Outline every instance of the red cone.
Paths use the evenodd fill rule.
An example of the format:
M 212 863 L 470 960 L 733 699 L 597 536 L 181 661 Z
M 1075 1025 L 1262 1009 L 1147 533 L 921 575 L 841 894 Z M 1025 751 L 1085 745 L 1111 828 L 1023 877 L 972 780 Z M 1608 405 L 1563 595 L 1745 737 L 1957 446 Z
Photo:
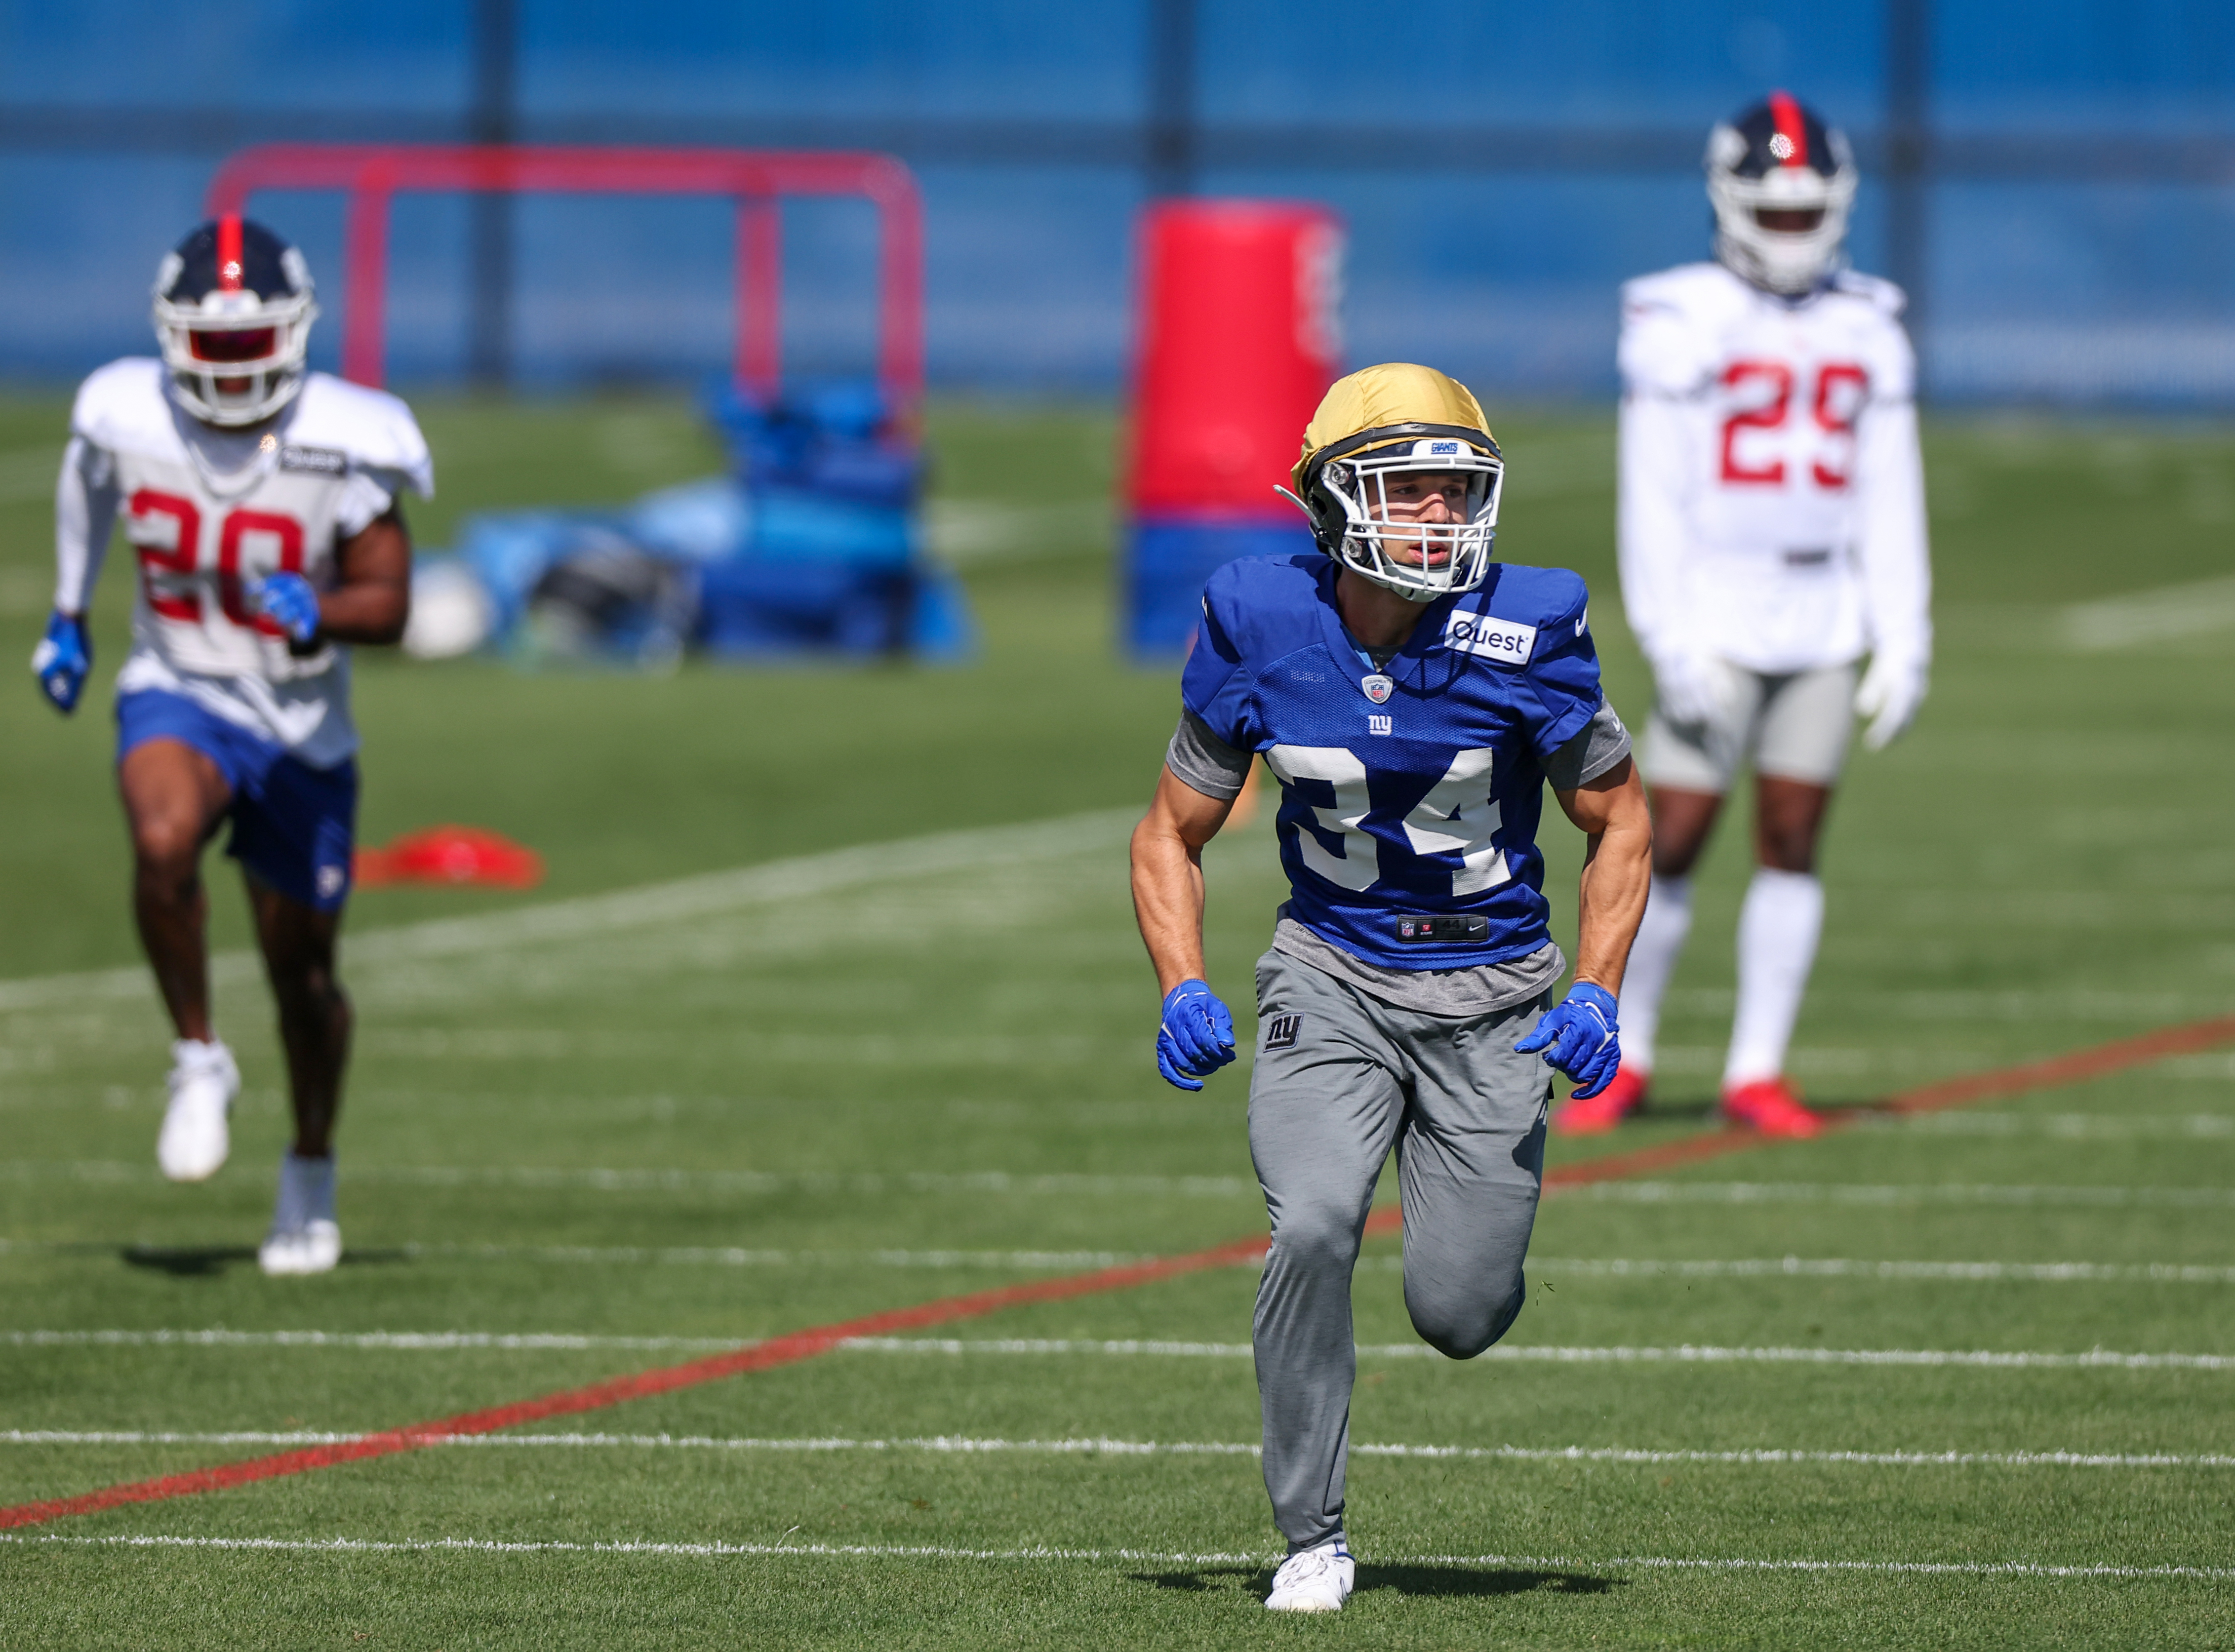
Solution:
M 528 889 L 540 883 L 545 870 L 541 855 L 499 834 L 469 827 L 442 825 L 400 836 L 384 848 L 358 849 L 354 860 L 354 879 L 360 887 L 401 884 L 476 885 Z

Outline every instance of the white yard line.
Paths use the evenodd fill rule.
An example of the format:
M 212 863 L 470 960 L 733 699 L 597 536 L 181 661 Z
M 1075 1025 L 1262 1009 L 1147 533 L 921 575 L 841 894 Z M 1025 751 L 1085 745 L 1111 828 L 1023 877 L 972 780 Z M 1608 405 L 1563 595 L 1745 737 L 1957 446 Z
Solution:
M 1480 1361 L 1587 1364 L 1791 1364 L 2052 1369 L 2235 1370 L 2235 1355 L 2210 1354 L 1987 1350 L 1869 1349 L 1680 1345 L 1655 1347 L 1501 1346 L 1478 1355 Z M 757 1339 L 450 1331 L 420 1332 L 248 1331 L 219 1328 L 205 1329 L 50 1329 L 0 1331 L 0 1346 L 24 1347 L 283 1347 L 391 1350 L 402 1352 L 653 1350 L 696 1351 L 753 1347 Z M 1028 1356 L 1073 1355 L 1250 1359 L 1250 1344 L 1137 1340 L 852 1338 L 835 1345 L 846 1352 L 893 1354 Z M 1445 1359 L 1426 1344 L 1359 1345 L 1357 1354 L 1368 1359 Z
M 2061 611 L 2061 629 L 2065 646 L 2081 652 L 2102 652 L 2235 627 L 2235 578 L 2224 577 L 2147 590 L 2116 598 L 2068 606 Z
M 665 1336 L 629 1336 L 546 1333 L 419 1332 L 239 1331 L 219 1328 L 204 1329 L 0 1330 L 0 1346 L 27 1347 L 85 1346 L 220 1347 L 261 1347 L 392 1350 L 418 1352 L 470 1350 L 532 1351 L 639 1350 L 686 1352 L 730 1349 L 749 1345 L 754 1339 Z
M 351 1163 L 341 1173 L 344 1183 L 449 1188 L 499 1186 L 541 1190 L 613 1192 L 818 1193 L 834 1195 L 877 1195 L 900 1192 L 1125 1196 L 1156 1195 L 1223 1198 L 1257 1196 L 1255 1182 L 1237 1177 L 1021 1173 L 996 1170 L 895 1173 L 689 1170 L 668 1168 L 412 1165 L 368 1165 Z M 159 1173 L 151 1163 L 113 1161 L 0 1161 L 0 1181 L 69 1180 L 102 1183 L 155 1183 Z
M 1130 1196 L 1147 1194 L 1216 1198 L 1256 1197 L 1255 1182 L 1239 1177 L 1030 1173 L 996 1170 L 901 1172 L 701 1170 L 655 1167 L 423 1166 L 350 1164 L 342 1172 L 345 1183 L 439 1187 L 499 1186 L 585 1191 L 879 1194 L 895 1192 Z M 1963 1183 L 1850 1184 L 1839 1183 L 1622 1181 L 1547 1188 L 1544 1196 L 1633 1203 L 1837 1203 L 1881 1206 L 1921 1205 L 2235 1208 L 2235 1189 L 2212 1187 Z M 138 1161 L 0 1161 L 0 1181 L 71 1180 L 109 1183 L 155 1182 L 155 1167 Z
M 2156 1070 L 2162 1076 L 2177 1078 L 2217 1080 L 2235 1079 L 2235 1052 L 2223 1052 L 2174 1058 L 2160 1064 Z
M 1118 1267 L 1146 1260 L 1144 1254 L 1104 1251 L 974 1250 L 944 1249 L 764 1250 L 720 1247 L 633 1248 L 406 1245 L 403 1251 L 414 1257 L 506 1261 L 523 1260 L 542 1263 L 709 1265 L 754 1268 L 823 1267 L 1084 1271 Z
M 1925 1205 L 2131 1207 L 2153 1206 L 2187 1209 L 2235 1209 L 2235 1188 L 2094 1185 L 2044 1185 L 1937 1183 L 1874 1185 L 1824 1183 L 1609 1181 L 1574 1187 L 1546 1188 L 1545 1196 L 1634 1203 L 1834 1203 L 1884 1206 Z
M 1787 1257 L 1720 1260 L 1528 1258 L 1530 1270 L 1606 1277 L 1832 1277 L 1958 1282 L 2083 1283 L 2091 1282 L 2235 1283 L 2235 1266 L 2160 1263 L 1947 1262 Z
M 1090 551 L 1107 542 L 1114 528 L 1110 502 L 1102 499 L 1025 505 L 986 499 L 941 499 L 929 502 L 926 513 L 927 536 L 933 551 L 957 567 L 1047 554 L 1052 547 L 1059 554 Z
M 1477 1356 L 1479 1361 L 1578 1364 L 1786 1364 L 2059 1369 L 2084 1368 L 2235 1371 L 2235 1354 L 2127 1353 L 2100 1349 L 2079 1353 L 1987 1350 L 1883 1349 L 1696 1346 L 1641 1347 L 1518 1346 L 1500 1344 Z M 1250 1359 L 1250 1344 L 1139 1341 L 863 1338 L 848 1340 L 838 1346 L 849 1351 L 948 1355 L 1089 1355 Z M 1445 1359 L 1444 1355 L 1423 1343 L 1357 1346 L 1361 1359 Z
M 867 885 L 1115 849 L 1125 841 L 1140 812 L 1128 808 L 853 847 L 587 897 L 537 903 L 471 917 L 437 920 L 351 934 L 344 948 L 351 963 L 390 963 L 537 947 L 664 924 L 685 922 Z M 135 967 L 0 981 L 0 1013 L 82 1006 L 94 1001 L 153 998 L 147 968 Z M 261 974 L 253 954 L 241 949 L 213 957 L 213 975 L 222 984 L 246 982 Z
M 2049 1114 L 1956 1110 L 1910 1116 L 1865 1117 L 1854 1121 L 1864 1129 L 1931 1134 L 2002 1137 L 2022 1135 L 2042 1135 L 2062 1139 L 2161 1138 L 2235 1141 L 2235 1113 L 2173 1115 L 2066 1113 Z M 2235 1076 L 2235 1056 L 2212 1059 L 2227 1068 L 2228 1076 Z
M 808 1267 L 1085 1271 L 1126 1265 L 1150 1259 L 1144 1252 L 929 1249 L 781 1250 L 726 1247 L 616 1247 L 411 1244 L 378 1251 L 414 1259 L 515 1262 L 562 1265 L 698 1265 L 760 1269 Z M 118 1243 L 0 1240 L 0 1254 L 75 1255 L 113 1261 L 119 1250 L 137 1249 Z
M 2136 1021 L 2147 1026 L 2229 1013 L 2232 995 L 2225 992 L 2115 991 L 2075 987 L 2068 988 L 1931 991 L 1885 987 L 1859 987 L 1841 995 L 1844 1005 L 1865 1006 L 1880 1017 L 1930 1022 Z M 1907 928 L 1956 927 L 1989 921 L 2004 924 L 2061 922 L 2077 927 L 2109 927 L 2135 915 L 2137 895 L 2123 891 L 1980 890 L 1973 889 L 1907 889 L 1896 917 Z M 1674 988 L 1664 1001 L 1664 1016 L 1727 1019 L 1735 1007 L 1735 992 L 1729 988 Z M 2155 919 L 2215 928 L 2224 920 L 2225 906 L 2201 905 L 2192 895 L 2152 915 Z M 1944 1053 L 1999 1065 L 2012 1057 L 1958 1047 Z M 1692 1052 L 1688 1058 L 1725 1053 L 1725 1046 L 1674 1044 L 1666 1047 Z M 1850 1048 L 1813 1046 L 1819 1057 L 1834 1059 L 1858 1053 Z
M 1527 1265 L 1536 1273 L 1616 1278 L 1830 1277 L 1950 1282 L 2235 1284 L 2235 1265 L 2166 1263 L 1948 1262 L 1787 1256 L 1730 1259 L 1581 1258 L 1531 1255 Z M 674 1265 L 777 1270 L 801 1268 L 868 1268 L 1079 1271 L 1124 1266 L 1149 1259 L 1146 1253 L 1109 1251 L 879 1249 L 795 1250 L 737 1247 L 613 1247 L 408 1243 L 395 1249 L 411 1259 L 531 1262 L 541 1265 L 611 1266 Z M 78 1253 L 112 1258 L 116 1247 L 61 1242 L 0 1241 L 0 1255 Z M 1401 1256 L 1379 1253 L 1361 1257 L 1359 1267 L 1376 1272 L 1401 1272 Z M 1256 1267 L 1253 1258 L 1232 1265 Z
M 940 1559 L 974 1561 L 1121 1563 L 1192 1566 L 1247 1566 L 1270 1571 L 1278 1557 L 1250 1553 L 1196 1553 L 1032 1546 L 1008 1548 L 764 1543 L 530 1540 L 227 1537 L 137 1534 L 106 1536 L 0 1533 L 0 1542 L 20 1544 L 350 1554 L 359 1552 L 642 1555 L 652 1557 Z M 1538 1570 L 1605 1569 L 1871 1573 L 2219 1581 L 2235 1579 L 2235 1568 L 2174 1564 L 2145 1566 L 2033 1563 L 1642 1556 L 1555 1557 L 1489 1553 L 1471 1555 L 1369 1555 L 1362 1557 L 1367 1566 L 1504 1567 Z
M 1570 1446 L 1560 1447 L 1351 1443 L 1353 1454 L 1391 1459 L 1730 1466 L 1834 1465 L 1908 1467 L 2127 1468 L 2235 1469 L 2235 1454 L 2047 1451 L 1888 1451 L 1764 1448 L 1713 1450 Z M 1255 1442 L 1174 1442 L 1129 1440 L 1101 1437 L 1016 1440 L 958 1436 L 870 1439 L 816 1437 L 786 1439 L 570 1432 L 455 1436 L 436 1442 L 445 1447 L 666 1451 L 792 1454 L 913 1452 L 938 1455 L 1257 1456 L 1262 1448 Z M 372 1435 L 305 1431 L 139 1431 L 0 1430 L 0 1445 L 112 1446 L 252 1445 L 289 1446 L 355 1443 Z

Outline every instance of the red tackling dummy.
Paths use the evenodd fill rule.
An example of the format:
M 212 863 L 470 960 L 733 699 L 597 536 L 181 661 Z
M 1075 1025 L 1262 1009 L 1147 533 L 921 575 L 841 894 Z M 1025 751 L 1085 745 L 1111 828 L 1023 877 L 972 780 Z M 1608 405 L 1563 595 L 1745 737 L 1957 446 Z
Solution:
M 479 885 L 525 889 L 541 883 L 544 869 L 542 857 L 534 850 L 495 833 L 469 827 L 439 825 L 401 836 L 383 848 L 358 849 L 354 859 L 354 882 L 362 888 L 398 884 Z

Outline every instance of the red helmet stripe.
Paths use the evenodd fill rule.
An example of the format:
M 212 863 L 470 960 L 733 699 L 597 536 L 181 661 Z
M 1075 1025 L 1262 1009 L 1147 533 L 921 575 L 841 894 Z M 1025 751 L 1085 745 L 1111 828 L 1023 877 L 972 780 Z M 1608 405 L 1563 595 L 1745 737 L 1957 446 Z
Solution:
M 1781 164 L 1789 167 L 1801 167 L 1810 163 L 1805 121 L 1800 106 L 1789 94 L 1780 90 L 1771 92 L 1767 101 L 1778 134 L 1786 139 L 1790 146 L 1790 153 L 1784 157 Z
M 235 213 L 221 215 L 217 221 L 217 272 L 219 291 L 239 292 L 242 285 L 243 247 L 242 218 Z

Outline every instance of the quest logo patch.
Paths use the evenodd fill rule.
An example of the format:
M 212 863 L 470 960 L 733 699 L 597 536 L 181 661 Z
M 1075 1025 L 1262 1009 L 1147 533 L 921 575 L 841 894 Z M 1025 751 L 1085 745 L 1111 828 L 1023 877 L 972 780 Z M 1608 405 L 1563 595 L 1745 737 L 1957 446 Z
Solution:
M 350 466 L 346 453 L 329 449 L 289 444 L 280 449 L 279 466 L 284 470 L 339 476 L 345 473 Z
M 1454 609 L 1448 618 L 1442 642 L 1446 648 L 1480 656 L 1506 665 L 1525 665 L 1532 656 L 1537 633 L 1536 626 Z

